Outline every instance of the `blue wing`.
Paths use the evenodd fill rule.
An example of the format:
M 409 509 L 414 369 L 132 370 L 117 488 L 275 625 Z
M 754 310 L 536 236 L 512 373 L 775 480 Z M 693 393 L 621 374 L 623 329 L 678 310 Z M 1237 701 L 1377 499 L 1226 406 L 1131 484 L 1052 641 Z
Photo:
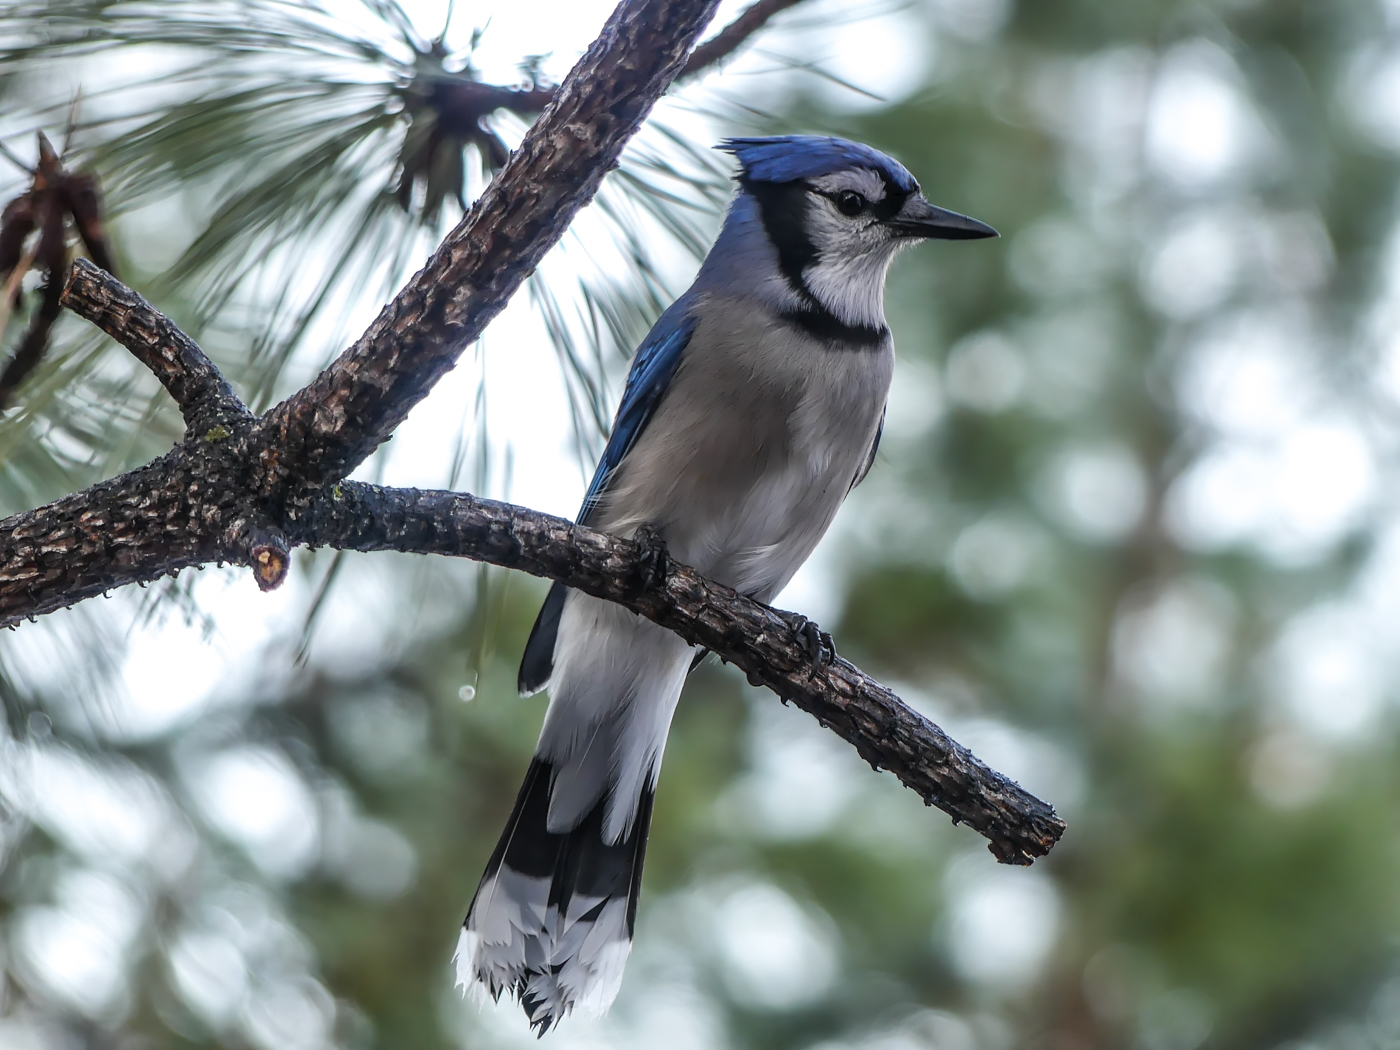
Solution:
M 597 507 L 613 474 L 639 437 L 665 392 L 696 326 L 696 319 L 675 308 L 683 304 L 679 300 L 655 325 L 635 355 L 611 433 L 577 518 L 580 523 L 585 523 Z
M 663 314 L 639 348 L 631 366 L 613 428 L 577 518 L 580 523 L 585 523 L 598 505 L 613 474 L 639 437 L 663 396 L 696 326 L 696 319 L 687 315 L 690 300 L 682 298 Z M 525 646 L 518 677 L 520 695 L 528 695 L 544 687 L 552 673 L 554 649 L 567 591 L 564 585 L 556 582 L 550 590 Z

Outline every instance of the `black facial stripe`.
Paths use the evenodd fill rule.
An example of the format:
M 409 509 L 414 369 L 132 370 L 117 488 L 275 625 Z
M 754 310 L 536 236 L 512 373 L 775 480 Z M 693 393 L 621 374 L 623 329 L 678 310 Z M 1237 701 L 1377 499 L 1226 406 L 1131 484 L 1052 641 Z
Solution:
M 876 217 L 882 221 L 893 217 L 903 206 L 905 202 L 910 196 L 919 192 L 919 187 L 916 182 L 911 189 L 906 190 L 894 183 L 886 171 L 878 171 L 886 191 L 883 199 L 877 203 Z
M 810 298 L 803 279 L 803 271 L 816 260 L 818 253 L 806 231 L 804 223 L 809 186 L 801 181 L 777 183 L 742 180 L 741 185 L 759 204 L 761 218 L 771 240 L 778 252 L 780 269 L 797 295 Z
M 872 204 L 872 213 L 877 220 L 886 221 L 893 218 L 901 210 L 910 194 L 900 190 L 886 181 L 886 195 L 879 201 Z
M 858 194 L 869 206 L 871 215 L 880 222 L 893 218 L 901 209 L 910 194 L 886 182 L 886 194 L 878 201 L 870 201 L 862 195 Z M 848 192 L 859 192 L 846 190 L 828 191 L 812 190 L 817 194 L 831 201 L 839 207 L 839 197 Z

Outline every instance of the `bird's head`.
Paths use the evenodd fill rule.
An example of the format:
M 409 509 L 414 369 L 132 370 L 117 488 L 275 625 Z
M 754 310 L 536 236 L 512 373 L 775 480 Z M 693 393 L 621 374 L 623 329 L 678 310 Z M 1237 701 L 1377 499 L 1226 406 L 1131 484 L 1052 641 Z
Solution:
M 740 167 L 737 177 L 742 192 L 755 200 L 760 221 L 777 254 L 779 265 L 794 294 L 830 311 L 843 325 L 883 327 L 883 280 L 892 257 L 901 248 L 923 238 L 963 240 L 998 236 L 994 229 L 974 219 L 933 206 L 924 198 L 914 177 L 900 163 L 869 146 L 837 138 L 810 135 L 728 139 L 718 147 L 735 155 Z

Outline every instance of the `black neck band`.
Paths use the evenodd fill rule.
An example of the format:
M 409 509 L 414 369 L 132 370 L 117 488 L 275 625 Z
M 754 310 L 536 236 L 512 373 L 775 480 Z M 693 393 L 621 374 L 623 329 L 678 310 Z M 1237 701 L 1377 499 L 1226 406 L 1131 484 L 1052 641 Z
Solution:
M 851 325 L 842 321 L 817 299 L 805 282 L 804 271 L 817 260 L 818 252 L 804 228 L 810 187 L 803 181 L 776 183 L 743 179 L 741 187 L 757 201 L 765 230 L 778 255 L 779 268 L 801 305 L 781 314 L 784 319 L 819 339 L 862 347 L 877 346 L 889 336 L 886 326 Z
M 840 343 L 863 348 L 877 347 L 889 337 L 889 329 L 885 326 L 849 325 L 839 319 L 829 310 L 819 304 L 810 307 L 785 311 L 780 315 L 783 319 L 824 342 Z

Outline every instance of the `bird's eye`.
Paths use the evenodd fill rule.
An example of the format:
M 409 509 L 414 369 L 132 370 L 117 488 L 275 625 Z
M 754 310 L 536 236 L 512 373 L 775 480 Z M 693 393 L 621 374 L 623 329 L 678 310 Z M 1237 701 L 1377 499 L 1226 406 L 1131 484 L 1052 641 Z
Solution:
M 867 203 L 864 197 L 857 192 L 850 190 L 845 190 L 835 194 L 834 201 L 839 211 L 846 216 L 856 216 L 864 209 Z

